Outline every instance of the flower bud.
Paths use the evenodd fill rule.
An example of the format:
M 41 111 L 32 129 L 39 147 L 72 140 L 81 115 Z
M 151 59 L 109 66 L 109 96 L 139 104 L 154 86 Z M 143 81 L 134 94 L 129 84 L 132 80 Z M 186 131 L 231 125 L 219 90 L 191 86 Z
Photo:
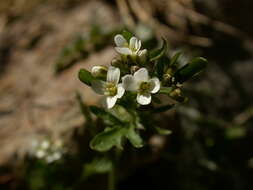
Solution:
M 147 53 L 148 53 L 146 49 L 139 51 L 138 54 L 138 58 L 140 62 L 141 63 L 145 63 L 147 60 Z
M 105 66 L 94 66 L 91 71 L 91 73 L 94 77 L 99 78 L 107 77 L 106 76 L 108 68 Z
M 133 74 L 136 72 L 136 71 L 140 69 L 140 67 L 136 66 L 131 66 L 130 70 L 132 75 Z
M 174 99 L 179 102 L 183 102 L 187 99 L 186 98 L 182 96 L 182 92 L 180 88 L 177 88 L 170 93 L 170 97 Z
M 112 58 L 111 65 L 115 67 L 120 67 L 120 66 L 122 62 L 120 59 L 114 58 L 113 60 Z

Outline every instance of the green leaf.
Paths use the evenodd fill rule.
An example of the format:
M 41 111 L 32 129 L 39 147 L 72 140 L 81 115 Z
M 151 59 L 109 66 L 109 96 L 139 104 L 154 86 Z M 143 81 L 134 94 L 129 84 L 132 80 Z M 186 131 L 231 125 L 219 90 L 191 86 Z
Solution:
M 98 117 L 102 119 L 103 119 L 103 120 L 106 124 L 113 125 L 122 125 L 123 123 L 122 121 L 112 114 L 108 112 L 103 109 L 96 106 L 90 106 L 90 108 L 91 112 L 97 116 Z
M 113 147 L 115 146 L 119 148 L 122 148 L 121 144 L 122 138 L 125 134 L 126 130 L 124 127 L 114 127 L 112 128 L 107 128 L 104 132 L 100 133 L 93 138 L 90 143 L 90 148 L 97 151 L 104 152 L 109 150 Z
M 123 30 L 122 33 L 123 37 L 129 42 L 130 40 L 133 36 L 134 35 L 130 32 L 126 30 Z
M 155 127 L 155 128 L 158 133 L 158 134 L 163 135 L 169 135 L 173 132 L 170 130 L 158 127 Z
M 237 139 L 242 138 L 246 135 L 246 131 L 245 128 L 244 128 L 241 126 L 232 126 L 234 127 L 230 127 L 225 130 L 225 134 L 228 139 Z
M 162 39 L 163 41 L 162 47 L 158 49 L 151 52 L 150 55 L 150 60 L 151 62 L 156 60 L 163 56 L 163 54 L 164 56 L 168 48 L 167 41 L 164 39 Z
M 165 94 L 169 95 L 174 89 L 173 87 L 161 87 L 159 93 L 161 94 Z
M 115 105 L 112 109 L 108 110 L 109 112 L 110 113 L 121 121 L 126 122 L 131 122 L 133 119 L 132 115 L 122 106 L 118 105 Z
M 175 74 L 176 81 L 182 83 L 189 79 L 195 75 L 203 70 L 207 65 L 207 60 L 201 57 L 198 57 L 194 59 L 190 61 L 191 62 L 187 64 L 178 70 Z
M 158 60 L 155 67 L 156 71 L 157 74 L 160 79 L 162 79 L 164 73 L 166 68 L 167 68 L 166 66 L 170 63 L 168 58 L 165 56 L 163 56 L 159 59 Z
M 96 158 L 89 163 L 88 163 L 84 165 L 82 177 L 85 178 L 86 178 L 92 175 L 97 174 L 101 174 L 109 172 L 112 169 L 113 165 L 112 161 L 106 157 L 101 157 L 103 158 Z
M 182 53 L 181 52 L 177 52 L 171 59 L 170 65 L 173 66 L 177 64 L 178 60 L 178 59 Z
M 161 106 L 154 109 L 153 110 L 152 112 L 155 113 L 159 113 L 167 111 L 174 107 L 174 104 L 169 104 L 167 105 Z
M 95 79 L 90 72 L 85 69 L 80 69 L 78 76 L 79 76 L 79 80 L 85 84 L 91 86 L 91 84 L 92 80 L 96 80 Z
M 127 130 L 126 135 L 126 137 L 131 143 L 135 148 L 139 148 L 143 147 L 143 141 L 139 134 L 135 131 L 135 127 L 133 126 L 132 126 Z

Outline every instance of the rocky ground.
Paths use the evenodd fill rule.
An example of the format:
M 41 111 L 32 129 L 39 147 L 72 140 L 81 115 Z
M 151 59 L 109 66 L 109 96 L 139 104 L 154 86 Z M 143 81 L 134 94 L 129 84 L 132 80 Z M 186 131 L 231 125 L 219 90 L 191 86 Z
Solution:
M 54 73 L 54 65 L 61 48 L 71 41 L 74 35 L 78 33 L 86 33 L 89 29 L 91 20 L 96 16 L 98 19 L 103 20 L 104 25 L 114 25 L 118 22 L 116 13 L 113 8 L 100 1 L 91 1 L 82 3 L 68 9 L 60 8 L 55 5 L 46 4 L 36 8 L 31 12 L 23 14 L 21 18 L 18 18 L 11 23 L 6 23 L 3 16 L 1 24 L 6 26 L 1 28 L 0 33 L 1 58 L 0 99 L 0 165 L 15 158 L 14 153 L 18 155 L 23 155 L 28 149 L 33 138 L 50 133 L 56 136 L 60 134 L 67 133 L 73 128 L 78 127 L 84 122 L 75 96 L 77 90 L 82 94 L 89 104 L 93 104 L 97 102 L 98 97 L 87 87 L 80 82 L 77 77 L 77 73 L 81 67 L 90 69 L 94 64 L 108 64 L 114 52 L 112 47 L 108 47 L 98 53 L 92 54 L 88 59 L 82 60 L 69 69 L 56 76 Z

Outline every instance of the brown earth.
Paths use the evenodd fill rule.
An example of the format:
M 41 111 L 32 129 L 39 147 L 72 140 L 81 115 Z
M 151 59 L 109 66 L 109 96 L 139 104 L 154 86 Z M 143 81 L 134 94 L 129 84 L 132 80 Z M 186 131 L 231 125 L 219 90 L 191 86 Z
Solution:
M 79 127 L 84 122 L 75 97 L 76 90 L 81 92 L 88 104 L 95 104 L 99 98 L 91 90 L 80 82 L 77 77 L 78 70 L 82 67 L 89 69 L 94 65 L 99 64 L 108 64 L 114 54 L 113 48 L 109 47 L 98 53 L 92 54 L 88 59 L 82 60 L 56 77 L 54 73 L 54 64 L 60 50 L 72 39 L 75 34 L 88 32 L 91 20 L 96 16 L 99 21 L 106 25 L 114 25 L 118 23 L 116 14 L 111 7 L 100 1 L 93 1 L 80 4 L 68 10 L 47 4 L 38 7 L 31 12 L 22 15 L 22 17 L 7 25 L 5 22 L 5 17 L 1 17 L 0 37 L 1 47 L 4 53 L 2 54 L 0 66 L 2 75 L 0 81 L 0 165 L 14 157 L 14 152 L 22 156 L 30 147 L 31 140 L 45 134 L 50 134 L 54 136 L 71 131 L 72 128 Z M 39 39 L 36 44 L 31 45 L 36 37 Z

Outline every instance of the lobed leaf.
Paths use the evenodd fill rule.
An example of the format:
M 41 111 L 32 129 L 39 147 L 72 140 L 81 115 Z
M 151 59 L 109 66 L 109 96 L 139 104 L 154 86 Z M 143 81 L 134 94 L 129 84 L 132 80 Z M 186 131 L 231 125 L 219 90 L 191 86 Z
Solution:
M 132 126 L 127 130 L 126 135 L 126 137 L 135 148 L 139 148 L 143 147 L 143 141 L 139 134 L 135 131 L 135 127 L 133 126 Z
M 122 127 L 115 127 L 111 128 L 107 128 L 104 132 L 100 133 L 93 138 L 90 143 L 91 150 L 92 149 L 97 151 L 104 152 L 110 150 L 111 148 L 115 146 L 119 148 L 122 148 L 121 144 L 122 138 L 125 135 L 126 129 Z

